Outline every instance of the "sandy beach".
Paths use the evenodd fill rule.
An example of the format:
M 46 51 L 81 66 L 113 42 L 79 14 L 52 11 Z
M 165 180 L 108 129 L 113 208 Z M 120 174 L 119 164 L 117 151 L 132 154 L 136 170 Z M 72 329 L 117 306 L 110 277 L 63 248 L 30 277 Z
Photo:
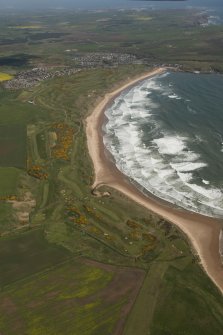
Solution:
M 106 185 L 115 189 L 123 193 L 134 201 L 179 227 L 188 237 L 194 250 L 199 256 L 203 268 L 222 293 L 223 293 L 223 267 L 221 261 L 219 250 L 219 237 L 221 229 L 223 226 L 220 220 L 184 210 L 180 210 L 166 205 L 160 201 L 146 196 L 142 193 L 133 185 L 129 181 L 127 177 L 120 172 L 107 156 L 103 142 L 102 126 L 104 119 L 104 111 L 122 91 L 127 89 L 141 81 L 166 71 L 166 68 L 158 68 L 135 79 L 129 80 L 113 91 L 107 94 L 103 98 L 94 109 L 91 114 L 86 120 L 86 129 L 88 150 L 94 166 L 95 178 L 92 188 L 96 188 L 101 185 Z

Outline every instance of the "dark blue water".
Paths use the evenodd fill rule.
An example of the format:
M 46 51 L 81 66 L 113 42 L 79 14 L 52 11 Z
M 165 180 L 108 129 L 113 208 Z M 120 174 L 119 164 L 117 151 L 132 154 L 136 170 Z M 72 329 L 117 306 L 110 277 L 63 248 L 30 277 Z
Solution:
M 151 193 L 176 205 L 211 216 L 223 216 L 223 95 L 223 76 L 214 74 L 209 75 L 201 74 L 167 73 L 148 80 L 117 98 L 114 104 L 106 113 L 108 120 L 105 128 L 106 134 L 104 138 L 105 144 L 114 157 L 119 169 Z

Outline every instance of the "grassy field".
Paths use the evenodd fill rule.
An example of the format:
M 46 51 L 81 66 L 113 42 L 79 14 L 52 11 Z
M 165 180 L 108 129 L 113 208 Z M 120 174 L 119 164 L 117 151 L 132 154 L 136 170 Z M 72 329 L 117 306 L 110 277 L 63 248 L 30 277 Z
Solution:
M 15 218 L 14 217 L 14 213 L 11 205 L 8 203 L 4 201 L 1 201 L 0 204 L 0 234 L 4 233 L 7 231 L 14 231 L 16 224 Z
M 47 269 L 65 261 L 71 258 L 70 253 L 66 249 L 49 244 L 44 237 L 44 232 L 40 230 L 35 230 L 37 231 L 28 232 L 19 236 L 19 237 L 0 239 L 0 286 L 2 290 L 5 286 L 41 271 Z
M 222 297 L 217 295 L 216 290 L 208 278 L 205 279 L 202 271 L 197 264 L 192 263 L 189 259 L 182 258 L 172 263 L 160 262 L 151 266 L 135 304 L 129 316 L 124 333 L 124 335 L 143 334 L 159 335 L 168 334 L 173 334 L 198 335 L 203 334 L 207 335 L 216 334 L 221 334 L 223 325 L 222 318 Z
M 195 264 L 189 264 L 185 268 L 180 270 L 172 266 L 166 272 L 163 278 L 163 282 L 157 293 L 157 299 L 158 303 L 155 311 L 151 329 L 151 335 L 172 334 L 178 334 L 182 333 L 186 335 L 202 335 L 221 334 L 223 326 L 222 316 L 222 297 L 216 297 L 215 292 L 209 280 L 203 278 L 202 270 Z M 177 315 L 177 317 L 173 317 L 173 315 Z
M 17 195 L 18 193 L 18 188 L 19 178 L 21 174 L 21 172 L 19 169 L 13 168 L 6 168 L 0 167 L 0 198 L 8 197 Z
M 27 158 L 26 152 L 27 148 L 27 134 L 26 127 L 22 125 L 0 125 L 0 167 L 7 167 L 26 168 Z

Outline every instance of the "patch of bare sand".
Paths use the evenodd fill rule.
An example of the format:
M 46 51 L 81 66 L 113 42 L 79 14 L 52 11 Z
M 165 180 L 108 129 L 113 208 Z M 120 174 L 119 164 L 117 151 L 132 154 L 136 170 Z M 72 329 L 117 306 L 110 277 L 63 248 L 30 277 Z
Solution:
M 31 192 L 27 192 L 24 194 L 24 198 L 21 200 L 10 200 L 7 202 L 11 203 L 13 209 L 15 210 L 16 216 L 20 224 L 24 225 L 29 224 L 30 212 L 31 214 L 32 210 L 36 207 L 36 201 L 37 200 L 33 199 Z

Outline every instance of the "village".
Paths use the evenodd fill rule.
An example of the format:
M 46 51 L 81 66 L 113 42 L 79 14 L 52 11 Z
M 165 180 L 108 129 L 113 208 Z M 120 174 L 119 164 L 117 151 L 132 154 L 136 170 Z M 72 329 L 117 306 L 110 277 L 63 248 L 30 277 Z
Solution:
M 15 77 L 10 80 L 4 82 L 3 86 L 7 89 L 16 90 L 20 89 L 29 88 L 35 86 L 41 82 L 52 78 L 72 75 L 86 68 L 96 68 L 100 67 L 104 68 L 109 67 L 115 67 L 121 65 L 137 64 L 141 64 L 144 62 L 136 58 L 136 56 L 130 54 L 108 53 L 101 53 L 98 52 L 94 53 L 89 53 L 79 54 L 75 56 L 72 60 L 75 64 L 71 67 L 65 67 L 59 70 L 50 70 L 46 67 L 36 67 L 32 69 L 25 71 L 19 72 Z
M 85 68 L 106 67 L 114 67 L 119 65 L 136 64 L 142 64 L 143 62 L 144 61 L 137 59 L 136 55 L 121 53 L 110 53 L 98 52 L 94 52 L 92 53 L 88 53 L 80 54 L 76 55 L 73 59 L 75 63 L 76 66 L 80 68 Z
M 13 79 L 4 82 L 4 87 L 8 89 L 14 90 L 26 88 L 30 88 L 45 80 L 52 78 L 68 75 L 68 76 L 78 72 L 79 70 L 80 69 L 72 68 L 65 68 L 61 70 L 53 71 L 49 71 L 49 69 L 44 67 L 37 67 L 39 68 L 34 68 L 30 70 L 19 72 Z

